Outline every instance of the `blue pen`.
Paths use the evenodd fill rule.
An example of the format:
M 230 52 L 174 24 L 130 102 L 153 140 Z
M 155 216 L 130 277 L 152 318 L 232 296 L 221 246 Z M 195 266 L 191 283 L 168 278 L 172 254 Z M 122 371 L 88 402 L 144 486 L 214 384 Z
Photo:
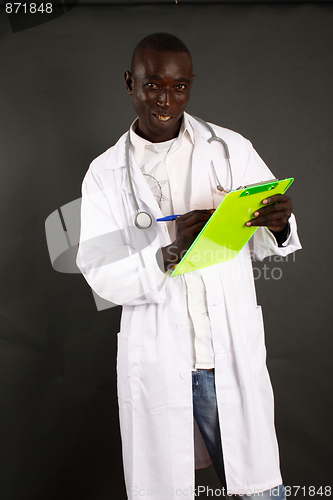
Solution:
M 156 221 L 172 221 L 176 219 L 182 215 L 183 214 L 179 214 L 177 215 L 173 215 L 167 216 L 163 218 L 156 219 Z

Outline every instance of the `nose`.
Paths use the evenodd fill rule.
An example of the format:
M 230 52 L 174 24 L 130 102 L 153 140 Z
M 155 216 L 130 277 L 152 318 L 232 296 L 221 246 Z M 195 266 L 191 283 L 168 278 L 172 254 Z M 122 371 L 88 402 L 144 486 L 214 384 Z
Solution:
M 166 90 L 161 91 L 158 96 L 156 102 L 157 105 L 165 109 L 169 108 L 172 106 L 173 102 L 170 90 L 164 89 Z

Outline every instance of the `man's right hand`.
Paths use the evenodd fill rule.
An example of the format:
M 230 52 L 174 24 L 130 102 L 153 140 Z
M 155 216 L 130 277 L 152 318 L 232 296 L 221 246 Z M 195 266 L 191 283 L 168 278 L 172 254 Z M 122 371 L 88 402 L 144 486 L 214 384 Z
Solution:
M 162 249 L 165 271 L 175 267 L 174 266 L 179 262 L 209 219 L 214 211 L 214 209 L 209 210 L 194 210 L 179 217 L 175 220 L 176 237 L 175 241 Z

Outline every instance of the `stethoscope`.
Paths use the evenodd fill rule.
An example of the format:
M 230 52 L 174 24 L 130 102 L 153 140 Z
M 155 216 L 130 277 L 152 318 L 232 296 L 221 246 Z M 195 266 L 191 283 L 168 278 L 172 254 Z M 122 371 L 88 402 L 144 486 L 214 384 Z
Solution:
M 134 191 L 131 173 L 130 170 L 129 154 L 130 142 L 130 135 L 128 132 L 125 147 L 125 153 L 126 165 L 130 189 L 135 207 L 136 211 L 136 215 L 134 221 L 136 227 L 140 229 L 148 229 L 152 224 L 153 219 L 152 219 L 151 215 L 146 212 L 140 211 L 137 199 Z M 211 165 L 215 176 L 218 183 L 217 188 L 219 191 L 223 191 L 228 194 L 233 188 L 233 180 L 229 149 L 227 143 L 221 138 L 216 135 L 212 127 L 208 123 L 201 119 L 196 117 L 192 117 L 194 118 L 205 126 L 211 132 L 211 137 L 207 141 L 209 144 L 214 141 L 216 141 L 222 144 L 226 157 L 230 174 L 231 186 L 229 190 L 225 189 L 221 184 L 218 178 L 213 161 L 211 161 Z

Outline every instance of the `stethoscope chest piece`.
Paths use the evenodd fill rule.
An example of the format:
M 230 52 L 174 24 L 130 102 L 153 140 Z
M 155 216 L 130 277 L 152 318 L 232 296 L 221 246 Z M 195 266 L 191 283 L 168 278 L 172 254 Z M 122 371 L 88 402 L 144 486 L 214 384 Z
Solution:
M 125 145 L 125 152 L 126 166 L 130 191 L 132 195 L 134 205 L 137 213 L 134 220 L 135 226 L 140 229 L 148 229 L 152 224 L 152 217 L 147 213 L 140 210 L 139 206 L 134 190 L 130 168 L 129 156 L 130 140 L 130 135 L 128 132 Z M 219 180 L 214 166 L 213 161 L 211 161 L 212 168 L 214 172 L 217 182 L 218 182 L 217 189 L 222 192 L 228 193 L 232 190 L 233 184 L 232 169 L 231 169 L 229 148 L 224 140 L 216 136 L 216 135 L 213 129 L 209 124 L 199 118 L 193 117 L 197 120 L 206 126 L 210 132 L 212 136 L 208 141 L 209 144 L 213 141 L 217 141 L 221 143 L 224 149 L 230 173 L 231 183 L 231 187 L 228 191 L 221 185 Z
M 149 228 L 152 224 L 152 219 L 150 215 L 148 213 L 144 212 L 138 212 L 135 218 L 135 225 L 140 229 L 145 229 Z

